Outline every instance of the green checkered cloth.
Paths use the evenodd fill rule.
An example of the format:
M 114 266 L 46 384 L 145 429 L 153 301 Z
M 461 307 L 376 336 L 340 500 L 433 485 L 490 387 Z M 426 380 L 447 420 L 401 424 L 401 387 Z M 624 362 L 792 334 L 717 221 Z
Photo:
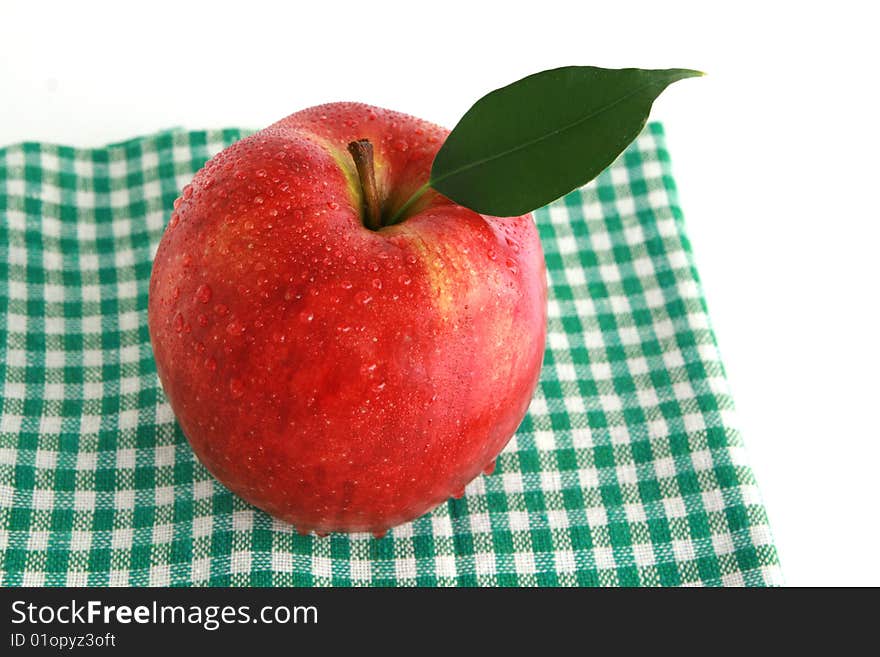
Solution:
M 780 583 L 781 576 L 765 513 L 734 422 L 733 408 L 679 209 L 662 127 L 655 123 L 596 181 L 535 213 L 549 268 L 549 327 L 543 374 L 526 419 L 498 461 L 496 472 L 470 483 L 462 500 L 452 500 L 379 540 L 365 534 L 304 537 L 228 492 L 196 460 L 159 386 L 149 341 L 146 312 L 151 261 L 177 194 L 208 158 L 246 134 L 242 131 L 170 131 L 93 150 L 32 143 L 0 148 L 0 584 L 9 585 L 761 585 Z

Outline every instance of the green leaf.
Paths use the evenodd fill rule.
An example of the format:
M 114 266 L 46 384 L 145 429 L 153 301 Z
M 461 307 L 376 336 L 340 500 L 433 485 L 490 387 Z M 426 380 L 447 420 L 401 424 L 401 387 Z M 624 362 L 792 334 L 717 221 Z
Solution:
M 697 71 L 682 69 L 655 70 L 584 67 L 564 67 L 534 74 L 488 94 L 475 103 L 454 128 L 434 159 L 429 185 L 454 201 L 481 213 L 498 216 L 521 215 L 543 206 L 595 178 L 632 142 L 646 123 L 653 102 L 668 85 L 680 79 L 703 75 Z

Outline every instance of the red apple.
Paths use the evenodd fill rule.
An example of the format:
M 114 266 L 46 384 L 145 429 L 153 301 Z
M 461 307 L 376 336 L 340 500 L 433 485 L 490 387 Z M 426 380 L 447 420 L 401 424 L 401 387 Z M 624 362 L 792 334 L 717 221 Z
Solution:
M 300 111 L 222 151 L 200 171 L 178 200 L 154 261 L 149 292 L 149 327 L 160 380 L 172 408 L 196 455 L 223 484 L 252 504 L 306 532 L 369 531 L 377 534 L 421 515 L 449 497 L 461 495 L 466 484 L 483 471 L 488 471 L 523 419 L 539 377 L 545 343 L 546 285 L 542 250 L 532 216 L 497 218 L 479 214 L 430 191 L 409 207 L 399 222 L 370 229 L 369 181 L 360 174 L 348 147 L 351 142 L 368 139 L 374 151 L 375 208 L 384 225 L 428 179 L 432 162 L 448 131 L 413 117 L 361 104 L 337 103 Z M 369 158 L 360 160 L 369 176 Z

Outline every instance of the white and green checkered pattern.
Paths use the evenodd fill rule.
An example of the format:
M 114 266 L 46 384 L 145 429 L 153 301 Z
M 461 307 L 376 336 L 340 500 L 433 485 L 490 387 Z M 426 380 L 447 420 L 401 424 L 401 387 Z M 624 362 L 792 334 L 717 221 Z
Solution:
M 464 495 L 377 540 L 365 535 L 299 536 L 292 528 L 252 508 L 220 486 L 195 459 L 159 387 L 148 338 L 146 312 L 150 263 L 176 195 L 206 159 L 243 135 L 240 131 L 196 132 L 172 131 L 91 151 L 33 143 L 0 148 L 0 582 L 7 585 L 757 585 L 780 583 L 780 574 L 763 507 L 732 418 L 733 409 L 683 225 L 660 125 L 652 123 L 620 159 L 594 182 L 535 213 L 549 266 L 548 344 L 542 378 L 527 417 L 491 475 L 477 478 Z

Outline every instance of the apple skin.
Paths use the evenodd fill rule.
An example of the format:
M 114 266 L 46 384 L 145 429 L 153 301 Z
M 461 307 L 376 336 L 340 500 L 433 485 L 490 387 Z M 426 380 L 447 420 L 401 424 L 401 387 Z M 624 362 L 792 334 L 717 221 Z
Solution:
M 532 215 L 509 218 L 484 217 L 430 190 L 401 223 L 374 231 L 363 226 L 361 187 L 346 144 L 368 138 L 374 146 L 377 184 L 387 212 L 400 207 L 429 177 L 431 162 L 449 131 L 410 116 L 362 104 L 334 103 L 300 111 L 229 147 L 206 164 L 178 200 L 155 257 L 149 289 L 149 327 L 159 378 L 172 408 L 196 455 L 217 479 L 248 502 L 308 533 L 370 531 L 376 534 L 424 514 L 490 468 L 523 419 L 539 378 L 546 335 L 546 282 L 543 254 Z

